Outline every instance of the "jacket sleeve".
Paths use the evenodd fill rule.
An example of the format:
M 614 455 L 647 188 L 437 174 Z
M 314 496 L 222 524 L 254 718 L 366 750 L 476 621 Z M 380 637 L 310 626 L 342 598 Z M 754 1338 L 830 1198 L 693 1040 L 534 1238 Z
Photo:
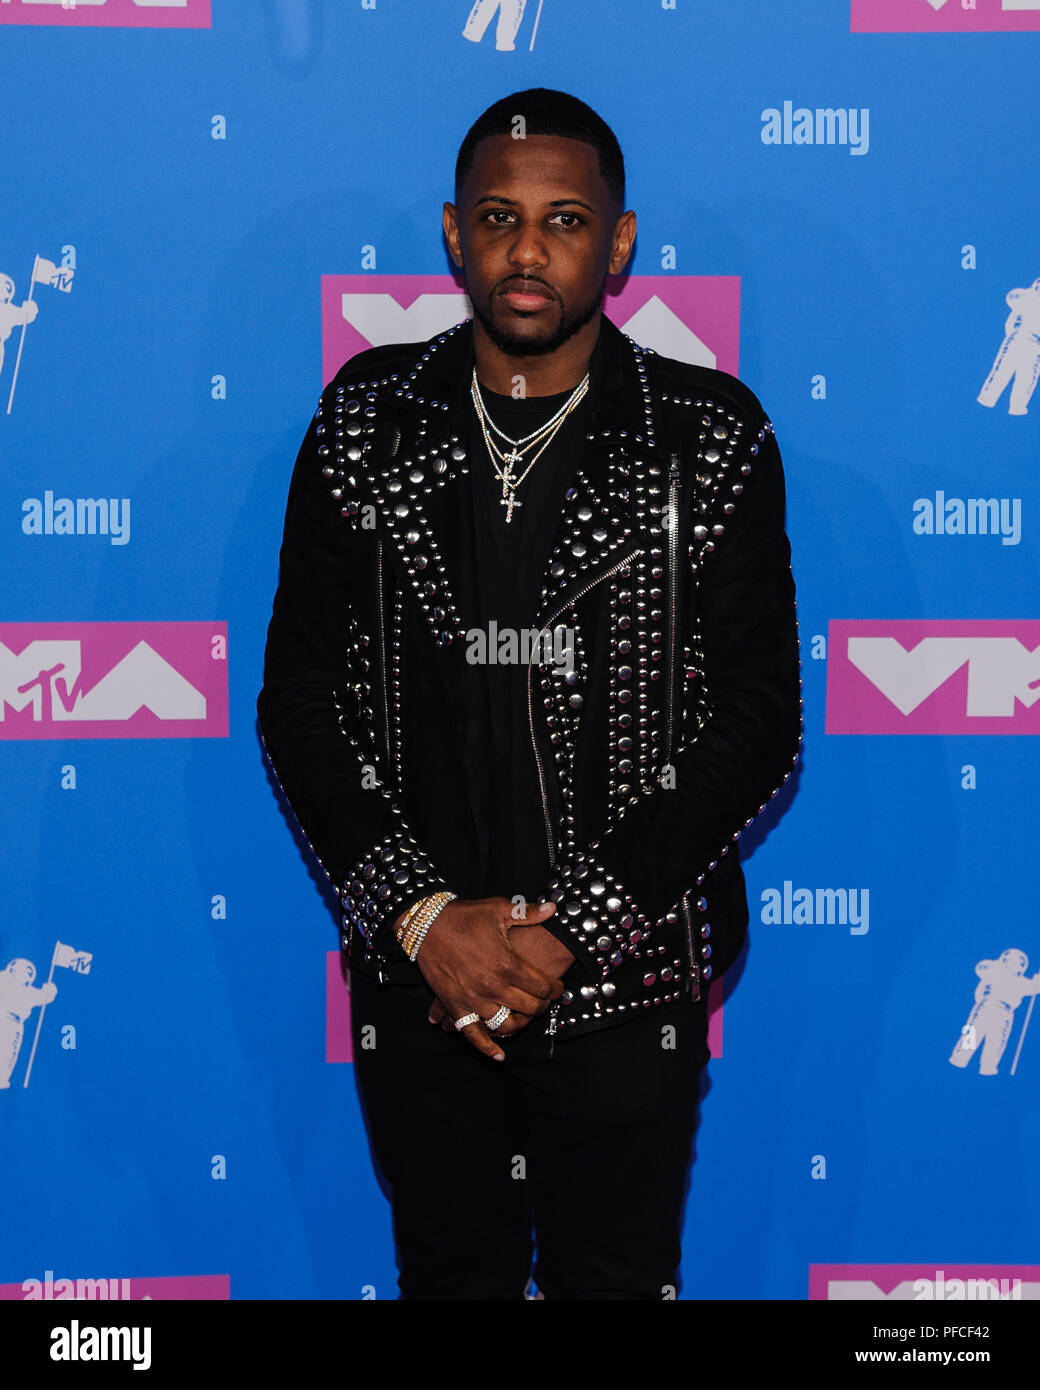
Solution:
M 748 451 L 741 497 L 721 536 L 702 549 L 696 562 L 693 631 L 686 634 L 691 650 L 700 655 L 704 702 L 701 726 L 691 713 L 677 732 L 670 775 L 629 803 L 609 831 L 556 870 L 545 895 L 557 902 L 557 912 L 545 925 L 599 978 L 624 963 L 630 952 L 653 936 L 653 926 L 679 905 L 684 893 L 699 886 L 747 825 L 780 788 L 796 764 L 801 734 L 801 694 L 794 582 L 784 524 L 785 493 L 782 463 L 770 421 L 762 414 L 757 438 Z
M 324 393 L 299 450 L 289 490 L 280 557 L 280 573 L 265 649 L 263 684 L 256 704 L 265 754 L 314 855 L 341 899 L 346 925 L 360 927 L 375 949 L 388 958 L 406 959 L 391 929 L 396 916 L 418 898 L 447 887 L 410 831 L 390 793 L 385 753 L 379 746 L 382 675 L 378 654 L 375 532 L 361 530 L 334 496 L 335 471 L 330 444 L 334 409 L 331 385 Z

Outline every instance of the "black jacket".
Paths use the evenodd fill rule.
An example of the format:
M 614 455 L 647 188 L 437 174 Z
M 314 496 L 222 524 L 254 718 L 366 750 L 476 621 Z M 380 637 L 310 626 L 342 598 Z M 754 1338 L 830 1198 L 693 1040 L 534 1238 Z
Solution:
M 546 925 L 576 956 L 548 1025 L 564 1037 L 626 1020 L 634 1012 L 699 992 L 737 956 L 749 921 L 737 837 L 785 781 L 798 758 L 801 710 L 795 595 L 784 523 L 784 474 L 771 423 L 753 393 L 730 374 L 676 362 L 639 347 L 603 318 L 603 387 L 593 404 L 585 458 L 566 500 L 542 593 L 537 625 L 574 629 L 578 682 L 567 684 L 561 668 L 534 664 L 528 670 L 530 723 L 553 873 L 543 895 L 558 903 Z M 309 843 L 341 899 L 351 967 L 397 982 L 422 978 L 395 940 L 390 923 L 415 899 L 443 887 L 468 898 L 480 883 L 477 784 L 463 634 L 455 600 L 461 510 L 454 493 L 469 461 L 472 327 L 469 321 L 428 342 L 371 349 L 348 361 L 325 390 L 299 451 L 289 493 L 281 561 L 258 709 L 266 753 Z

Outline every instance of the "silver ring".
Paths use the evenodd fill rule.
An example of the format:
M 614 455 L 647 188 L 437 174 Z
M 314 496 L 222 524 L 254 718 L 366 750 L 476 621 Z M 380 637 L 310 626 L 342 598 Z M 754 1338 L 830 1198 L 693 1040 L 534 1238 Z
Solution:
M 469 1013 L 454 1021 L 454 1026 L 456 1030 L 460 1031 L 465 1027 L 473 1023 L 482 1021 L 477 1013 Z
M 485 1025 L 490 1032 L 496 1031 L 506 1020 L 510 1016 L 511 1010 L 502 1004 L 491 1018 L 485 1020 Z

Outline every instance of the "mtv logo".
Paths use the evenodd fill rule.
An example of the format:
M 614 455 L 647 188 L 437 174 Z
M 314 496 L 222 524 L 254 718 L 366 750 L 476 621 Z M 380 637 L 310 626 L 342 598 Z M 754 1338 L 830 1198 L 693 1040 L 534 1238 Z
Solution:
M 738 374 L 739 353 L 740 277 L 661 276 L 608 278 L 605 311 L 615 324 L 641 345 L 669 357 Z M 323 384 L 328 384 L 346 360 L 367 348 L 398 342 L 422 342 L 471 316 L 471 306 L 464 289 L 449 276 L 326 275 L 322 277 Z
M 0 24 L 25 25 L 49 25 L 99 27 L 130 27 L 211 28 L 210 0 L 0 0 Z
M 172 737 L 227 737 L 228 724 L 226 623 L 142 623 L 0 624 L 0 739 Z
M 878 33 L 1034 31 L 1040 29 L 1040 0 L 979 0 L 968 7 L 956 0 L 851 0 L 850 31 L 856 33 Z
M 832 621 L 829 629 L 826 728 L 827 734 L 1040 734 L 1040 621 L 882 621 L 864 622 Z

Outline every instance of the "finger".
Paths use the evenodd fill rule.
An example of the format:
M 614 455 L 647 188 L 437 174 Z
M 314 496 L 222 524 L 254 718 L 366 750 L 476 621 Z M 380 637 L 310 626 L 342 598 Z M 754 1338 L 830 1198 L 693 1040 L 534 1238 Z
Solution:
M 428 1016 L 430 1024 L 437 1024 L 442 1022 L 447 1016 L 447 1011 L 439 999 L 435 998 L 430 1008 Z
M 511 947 L 507 947 L 509 953 L 499 989 L 520 990 L 541 1001 L 535 1012 L 541 1012 L 564 991 L 560 981 L 526 960 Z M 521 1007 L 522 1012 L 530 1012 L 530 1009 Z M 503 997 L 502 1003 L 510 1002 Z
M 503 1023 L 500 1028 L 495 1029 L 491 1036 L 501 1039 L 506 1039 L 517 1033 L 527 1026 L 532 1022 L 532 1018 L 524 1014 L 512 1011 L 509 1016 Z
M 456 1031 L 479 1051 L 497 1061 L 503 1061 L 505 1055 L 499 1043 L 490 1035 L 482 1022 L 473 1022 Z
M 556 904 L 551 901 L 543 903 L 525 903 L 525 916 L 511 921 L 509 926 L 528 925 L 537 924 L 547 919 L 556 913 Z
M 542 1013 L 553 1003 L 551 994 L 544 998 L 538 997 L 505 982 L 496 993 L 499 1003 L 510 1009 L 512 1013 L 525 1015 L 530 1019 Z

